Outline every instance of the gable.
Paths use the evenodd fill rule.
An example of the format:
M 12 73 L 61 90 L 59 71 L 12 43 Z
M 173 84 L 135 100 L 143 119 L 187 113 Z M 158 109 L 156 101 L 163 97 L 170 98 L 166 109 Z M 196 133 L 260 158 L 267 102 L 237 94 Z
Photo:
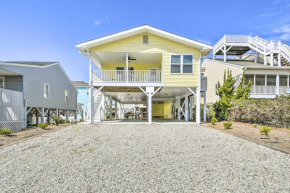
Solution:
M 161 37 L 148 33 L 144 33 L 136 35 L 113 42 L 91 48 L 90 47 L 90 51 L 95 52 L 128 52 L 159 53 L 169 52 L 174 53 L 196 53 L 194 54 L 200 53 L 198 49 L 181 44 Z M 148 44 L 143 44 L 143 35 L 148 35 Z

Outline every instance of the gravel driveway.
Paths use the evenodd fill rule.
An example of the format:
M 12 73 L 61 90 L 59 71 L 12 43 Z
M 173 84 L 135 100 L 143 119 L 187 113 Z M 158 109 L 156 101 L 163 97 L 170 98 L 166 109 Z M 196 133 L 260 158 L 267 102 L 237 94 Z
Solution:
M 0 192 L 110 192 L 280 192 L 290 192 L 290 155 L 261 146 L 212 129 L 192 124 L 105 124 L 91 125 L 74 125 L 62 130 L 35 138 L 4 148 L 0 150 Z

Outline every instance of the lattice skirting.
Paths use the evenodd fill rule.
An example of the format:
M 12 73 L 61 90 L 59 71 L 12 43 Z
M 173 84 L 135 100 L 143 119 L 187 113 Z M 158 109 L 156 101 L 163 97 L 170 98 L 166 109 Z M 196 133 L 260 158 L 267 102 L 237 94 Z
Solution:
M 6 121 L 4 122 L 0 122 L 0 128 L 10 128 L 11 132 L 16 132 L 21 131 L 21 130 L 23 127 L 23 122 L 21 121 Z

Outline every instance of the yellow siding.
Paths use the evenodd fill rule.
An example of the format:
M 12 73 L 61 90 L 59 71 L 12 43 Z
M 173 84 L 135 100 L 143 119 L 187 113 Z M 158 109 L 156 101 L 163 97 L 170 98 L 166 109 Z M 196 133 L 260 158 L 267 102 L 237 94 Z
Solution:
M 163 117 L 164 115 L 164 105 L 163 103 L 159 104 L 153 103 L 152 106 L 152 116 L 155 117 Z
M 129 67 L 134 67 L 134 70 L 148 70 L 150 68 L 157 68 L 159 70 L 161 69 L 161 65 L 159 64 L 139 64 L 129 63 Z M 116 70 L 116 67 L 126 67 L 126 64 L 122 63 L 104 63 L 102 66 L 102 70 Z
M 141 34 L 110 43 L 95 47 L 90 49 L 90 51 L 99 52 L 126 52 L 149 53 L 162 53 L 162 60 L 161 58 L 162 66 L 160 69 L 163 69 L 164 77 L 164 86 L 169 87 L 194 87 L 198 86 L 198 68 L 199 54 L 199 50 L 182 44 L 175 42 L 150 34 L 144 34 L 149 35 L 149 44 L 144 46 L 143 41 L 143 34 Z M 171 54 L 194 54 L 194 65 L 193 69 L 194 73 L 192 74 L 170 74 L 170 68 L 171 64 L 170 63 Z
M 164 104 L 164 116 L 165 120 L 167 118 L 172 118 L 171 107 L 171 101 L 165 101 Z

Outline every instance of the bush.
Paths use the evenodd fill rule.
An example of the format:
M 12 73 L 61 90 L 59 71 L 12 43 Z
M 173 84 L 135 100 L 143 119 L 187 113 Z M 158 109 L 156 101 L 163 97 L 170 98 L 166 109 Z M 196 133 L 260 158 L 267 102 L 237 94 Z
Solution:
M 48 126 L 48 124 L 46 123 L 39 123 L 39 127 L 43 129 L 47 128 Z
M 59 118 L 56 116 L 54 116 L 55 125 L 58 126 L 59 124 Z
M 232 125 L 232 122 L 228 121 L 224 121 L 223 124 L 224 128 L 226 129 L 230 129 Z
M 84 122 L 84 119 L 81 119 L 78 121 L 83 122 Z
M 236 101 L 232 102 L 232 106 L 229 110 L 228 120 L 230 120 L 257 124 L 283 128 L 290 128 L 290 97 L 282 97 L 277 98 L 273 99 L 252 99 Z
M 267 137 L 270 132 L 271 131 L 271 127 L 268 126 L 264 126 L 260 129 L 260 133 L 263 134 L 267 135 Z
M 257 128 L 257 124 L 253 124 L 253 127 L 256 128 Z
M 8 128 L 0 128 L 0 135 L 8 135 L 12 133 L 10 129 Z
M 215 125 L 218 120 L 216 119 L 215 115 L 215 111 L 212 112 L 212 117 L 211 121 L 212 125 Z
M 70 123 L 70 120 L 66 119 L 65 123 L 66 121 L 66 123 Z

